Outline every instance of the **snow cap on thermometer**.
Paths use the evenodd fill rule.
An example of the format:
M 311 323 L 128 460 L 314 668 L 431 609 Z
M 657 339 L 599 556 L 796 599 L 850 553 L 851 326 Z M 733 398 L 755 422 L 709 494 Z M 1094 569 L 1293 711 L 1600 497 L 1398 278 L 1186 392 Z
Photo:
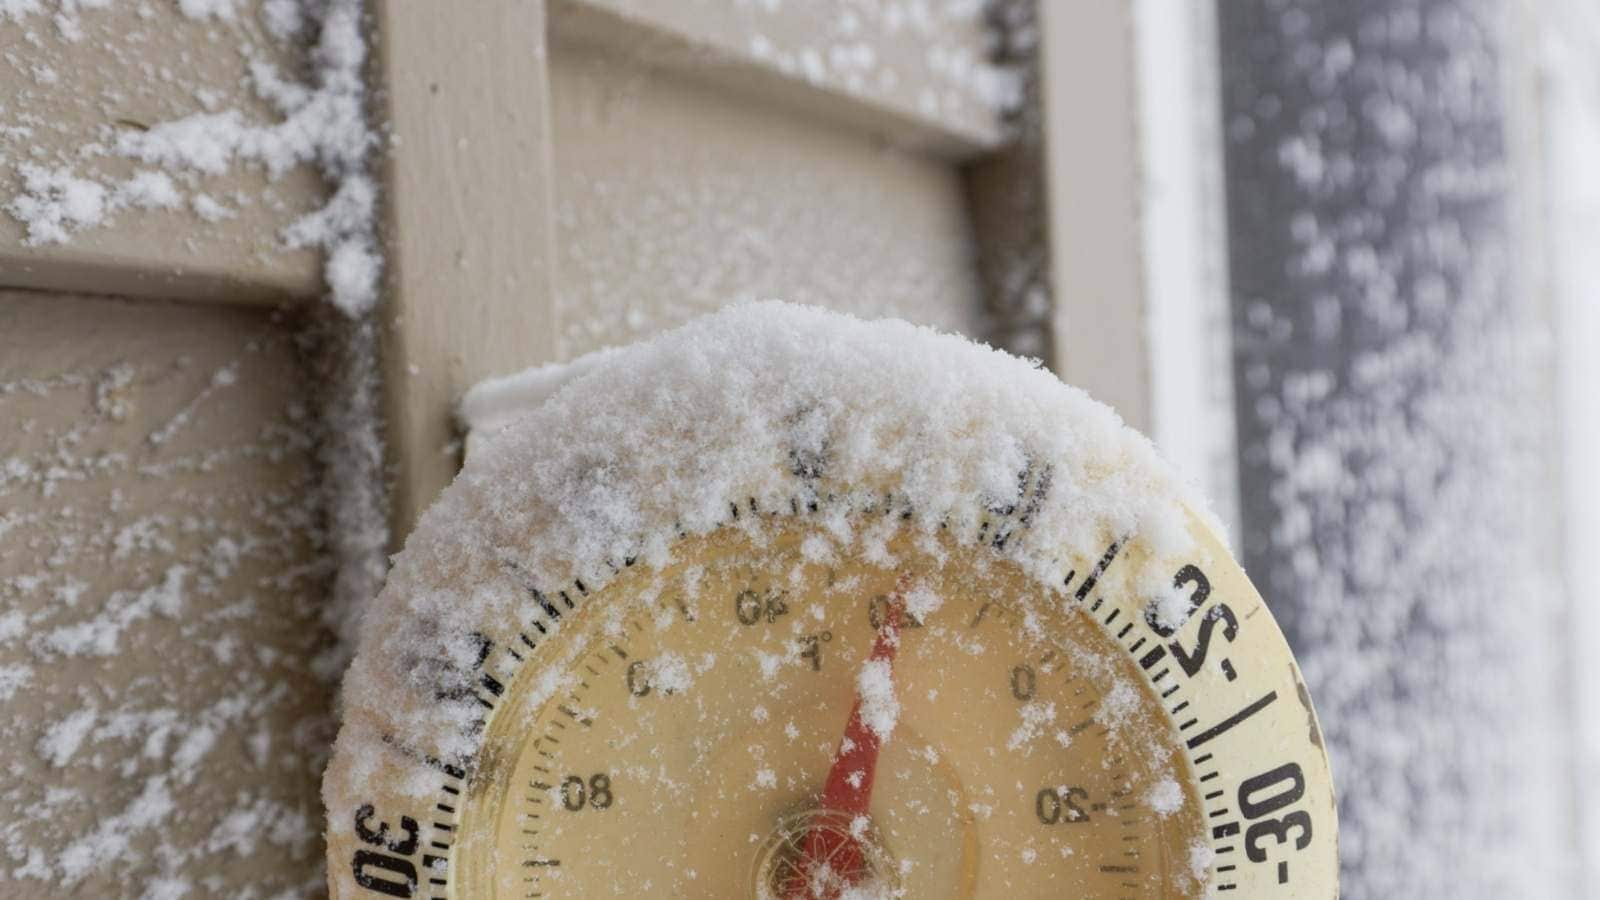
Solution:
M 526 413 L 499 416 L 491 433 L 478 435 L 466 469 L 421 520 L 367 616 L 358 656 L 345 681 L 345 707 L 365 712 L 345 720 L 340 759 L 353 760 L 351 742 L 392 740 L 444 760 L 471 757 L 479 740 L 468 705 L 434 703 L 440 667 L 469 670 L 479 649 L 473 628 L 487 618 L 524 619 L 531 586 L 576 583 L 597 590 L 625 566 L 665 566 L 678 540 L 731 525 L 759 533 L 765 513 L 816 505 L 826 540 L 874 552 L 898 530 L 972 536 L 979 521 L 1004 515 L 1010 530 L 994 549 L 1042 584 L 1059 588 L 1069 559 L 1098 556 L 1108 538 L 1137 537 L 1155 558 L 1179 557 L 1193 546 L 1187 518 L 1199 508 L 1148 442 L 1107 408 L 1033 363 L 960 338 L 894 320 L 868 321 L 817 309 L 766 301 L 733 307 L 606 356 Z M 330 794 L 360 786 L 360 772 L 328 780 L 330 808 L 345 799 Z M 1031 492 L 1044 481 L 1050 501 L 1030 503 Z

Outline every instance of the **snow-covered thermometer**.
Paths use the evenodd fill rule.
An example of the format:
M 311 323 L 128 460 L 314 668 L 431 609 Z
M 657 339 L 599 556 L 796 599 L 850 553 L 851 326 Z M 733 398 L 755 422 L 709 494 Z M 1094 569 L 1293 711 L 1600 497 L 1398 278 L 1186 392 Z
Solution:
M 1268 608 L 1144 440 L 1095 402 L 1027 362 L 898 322 L 867 323 L 820 311 L 764 303 L 726 311 L 610 357 L 477 445 L 463 473 L 418 526 L 366 620 L 364 639 L 345 685 L 342 731 L 325 781 L 331 890 L 335 898 L 705 897 L 709 898 L 1336 896 L 1336 815 L 1327 761 L 1306 688 Z

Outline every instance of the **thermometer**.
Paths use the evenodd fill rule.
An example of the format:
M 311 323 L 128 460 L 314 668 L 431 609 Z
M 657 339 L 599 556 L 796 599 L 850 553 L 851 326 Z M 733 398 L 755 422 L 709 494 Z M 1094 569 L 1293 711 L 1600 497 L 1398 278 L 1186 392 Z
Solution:
M 1019 361 L 920 330 L 783 307 L 753 307 L 685 328 L 586 378 L 492 440 L 482 472 L 473 463 L 399 559 L 347 684 L 343 731 L 327 779 L 330 885 L 335 898 L 715 897 L 746 898 L 1336 896 L 1335 800 L 1312 702 L 1270 611 L 1210 529 L 1107 413 Z M 934 373 L 971 366 L 969 398 L 945 396 L 936 415 L 904 388 L 921 360 Z M 1086 459 L 1050 454 L 1050 426 L 977 398 L 1011 389 L 1033 399 L 1022 410 L 1095 420 L 1062 423 Z M 850 349 L 824 379 L 808 375 L 803 348 L 822 338 Z M 763 390 L 761 362 L 797 373 L 750 406 L 740 393 Z M 878 425 L 937 422 L 967 433 L 881 435 Z M 581 440 L 586 448 L 525 456 L 529 448 Z M 711 417 L 690 419 L 659 404 L 685 402 Z M 751 486 L 742 495 L 705 497 L 730 485 Z M 607 428 L 628 453 L 607 453 Z M 840 384 L 855 394 L 825 408 Z M 645 443 L 663 459 L 637 461 Z M 633 407 L 638 419 L 607 421 Z

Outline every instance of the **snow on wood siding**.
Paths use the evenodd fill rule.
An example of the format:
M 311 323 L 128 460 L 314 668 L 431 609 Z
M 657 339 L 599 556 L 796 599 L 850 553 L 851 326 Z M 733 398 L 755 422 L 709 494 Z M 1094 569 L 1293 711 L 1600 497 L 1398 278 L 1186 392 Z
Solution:
M 734 301 L 777 298 L 869 315 L 891 315 L 970 334 L 979 333 L 980 302 L 971 225 L 959 170 L 943 161 L 909 153 L 861 134 L 732 92 L 713 89 L 601 49 L 555 45 L 551 54 L 557 241 L 557 305 L 562 356 L 569 358 L 603 346 L 627 343 Z
M 329 700 L 342 656 L 322 620 L 332 568 L 323 552 L 314 424 L 294 333 L 270 315 L 244 309 L 0 292 L 0 528 L 0 757 L 8 766 L 0 795 L 0 894 L 10 897 L 143 896 L 232 896 L 319 892 L 322 813 L 316 790 L 332 734 Z
M 305 65 L 305 35 L 274 35 L 272 19 L 258 10 L 284 3 L 22 3 L 0 3 L 0 211 L 0 286 L 215 298 L 233 302 L 280 302 L 285 296 L 314 297 L 322 290 L 321 262 L 311 249 L 289 250 L 276 237 L 293 221 L 317 209 L 326 199 L 321 180 L 309 167 L 270 173 L 264 165 L 232 165 L 234 152 L 215 139 L 224 129 L 274 123 L 284 118 L 271 97 L 269 73 L 281 89 L 294 90 Z M 153 137 L 196 147 L 193 159 L 211 168 L 135 160 L 132 145 Z M 180 130 L 158 131 L 165 123 L 185 123 Z

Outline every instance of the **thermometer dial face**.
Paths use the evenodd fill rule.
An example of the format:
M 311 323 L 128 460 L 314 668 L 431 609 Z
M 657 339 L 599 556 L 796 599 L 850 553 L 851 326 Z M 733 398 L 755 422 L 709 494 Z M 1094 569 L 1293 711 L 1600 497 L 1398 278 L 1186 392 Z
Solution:
M 330 879 L 335 897 L 1194 897 L 1212 895 L 1325 897 L 1337 894 L 1333 793 L 1313 711 L 1287 648 L 1266 607 L 1224 550 L 1197 524 L 1191 559 L 1153 560 L 1137 540 L 1108 540 L 1102 553 L 1076 561 L 1062 585 L 1040 585 L 995 551 L 991 541 L 902 533 L 850 557 L 818 539 L 820 523 L 789 514 L 681 541 L 667 569 L 624 568 L 609 582 L 530 596 L 540 611 L 530 627 L 483 621 L 474 669 L 461 681 L 481 709 L 478 755 L 451 764 L 389 738 L 371 758 L 336 760 L 329 779 L 359 770 L 364 795 L 329 812 L 354 826 L 331 829 Z M 1170 590 L 1161 601 L 1140 591 L 1153 571 Z M 370 711 L 366 727 L 383 732 L 386 711 Z

